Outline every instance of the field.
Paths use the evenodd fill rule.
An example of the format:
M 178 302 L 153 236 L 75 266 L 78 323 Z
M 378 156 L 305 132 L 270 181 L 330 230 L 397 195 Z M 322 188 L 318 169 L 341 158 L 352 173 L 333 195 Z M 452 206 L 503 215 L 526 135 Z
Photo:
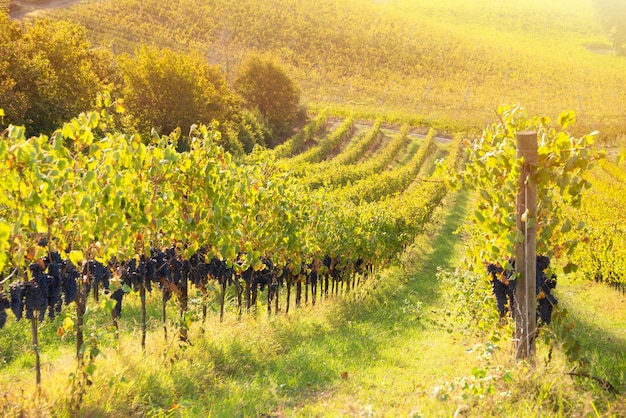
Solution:
M 532 113 L 556 115 L 566 109 L 573 109 L 579 117 L 578 127 L 585 132 L 597 129 L 607 138 L 621 136 L 625 130 L 626 63 L 623 58 L 604 53 L 609 43 L 596 20 L 592 0 L 522 1 L 502 3 L 495 1 L 377 1 L 355 0 L 342 2 L 277 0 L 271 2 L 241 1 L 236 3 L 217 1 L 200 6 L 189 0 L 163 7 L 159 1 L 92 1 L 57 15 L 83 23 L 90 31 L 94 43 L 110 44 L 118 52 L 135 50 L 139 41 L 177 49 L 197 50 L 230 74 L 248 50 L 260 50 L 276 56 L 298 81 L 306 101 L 314 108 L 330 106 L 364 115 L 388 113 L 395 118 L 438 127 L 443 130 L 479 130 L 495 118 L 495 109 L 500 103 L 518 102 Z
M 273 56 L 299 84 L 308 118 L 280 145 L 236 157 L 222 150 L 217 125 L 200 125 L 188 135 L 188 151 L 177 149 L 178 135 L 154 135 L 148 142 L 115 126 L 120 105 L 104 95 L 96 110 L 79 115 L 49 137 L 26 138 L 23 129 L 12 127 L 1 133 L 0 162 L 0 416 L 266 416 L 574 416 L 626 416 L 626 214 L 626 166 L 621 148 L 626 130 L 626 58 L 605 53 L 609 42 L 594 17 L 593 1 L 421 1 L 182 1 L 176 2 L 96 0 L 44 12 L 49 18 L 80 21 L 94 45 L 110 45 L 115 53 L 133 52 L 141 43 L 197 52 L 221 67 L 230 82 L 243 58 L 252 50 Z M 550 325 L 541 320 L 535 360 L 515 361 L 512 318 L 499 316 L 484 261 L 503 258 L 519 240 L 508 228 L 515 200 L 508 172 L 515 174 L 509 130 L 529 126 L 540 131 L 538 182 L 551 190 L 540 196 L 538 223 L 541 249 L 552 258 L 558 285 L 551 291 L 558 300 Z M 529 115 L 548 114 L 552 120 L 521 117 L 516 108 L 498 107 L 506 102 L 522 103 Z M 471 189 L 479 180 L 493 187 Z

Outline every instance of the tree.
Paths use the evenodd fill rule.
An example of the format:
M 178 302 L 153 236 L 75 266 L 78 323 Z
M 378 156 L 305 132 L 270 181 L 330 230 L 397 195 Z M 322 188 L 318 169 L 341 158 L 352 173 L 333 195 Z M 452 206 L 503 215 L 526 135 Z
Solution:
M 86 39 L 84 28 L 69 22 L 41 20 L 29 25 L 22 27 L 9 20 L 7 14 L 0 14 L 0 104 L 5 110 L 8 123 L 25 125 L 28 133 L 32 135 L 55 130 L 66 120 L 77 114 L 90 108 L 93 100 L 101 87 L 100 79 L 93 69 L 93 58 L 90 46 Z
M 134 56 L 123 56 L 120 61 L 124 82 L 123 92 L 128 112 L 131 118 L 130 124 L 141 133 L 148 133 L 154 128 L 165 135 L 180 127 L 183 134 L 188 133 L 191 126 L 199 122 L 223 121 L 228 120 L 235 116 L 238 107 L 236 98 L 228 89 L 224 75 L 219 68 L 210 65 L 202 58 L 197 55 L 178 53 L 171 50 L 144 46 L 138 50 Z
M 251 55 L 242 65 L 235 80 L 235 89 L 242 97 L 246 106 L 252 109 L 257 109 L 266 119 L 274 134 L 278 136 L 286 135 L 296 120 L 300 111 L 299 105 L 300 91 L 293 81 L 289 78 L 282 68 L 270 59 L 255 55 Z M 267 144 L 271 146 L 277 144 Z

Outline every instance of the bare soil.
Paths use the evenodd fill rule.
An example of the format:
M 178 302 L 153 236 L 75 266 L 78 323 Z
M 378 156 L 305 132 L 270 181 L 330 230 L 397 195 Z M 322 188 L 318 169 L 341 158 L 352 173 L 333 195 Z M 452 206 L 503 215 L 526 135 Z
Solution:
M 9 10 L 9 15 L 11 19 L 17 20 L 27 18 L 37 17 L 47 10 L 68 7 L 79 2 L 81 0 L 51 0 L 45 1 L 32 2 L 22 1 L 12 1 Z

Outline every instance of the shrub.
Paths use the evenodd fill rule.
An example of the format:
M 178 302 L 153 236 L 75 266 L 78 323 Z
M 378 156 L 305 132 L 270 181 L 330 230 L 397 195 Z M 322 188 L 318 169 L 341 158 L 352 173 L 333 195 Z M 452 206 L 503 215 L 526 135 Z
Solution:
M 256 55 L 252 55 L 243 63 L 235 80 L 235 89 L 242 97 L 246 106 L 251 109 L 257 109 L 266 120 L 274 135 L 281 137 L 290 133 L 290 129 L 297 120 L 300 110 L 299 104 L 300 92 L 298 88 L 281 67 L 270 59 Z M 276 144 L 267 144 L 271 146 Z

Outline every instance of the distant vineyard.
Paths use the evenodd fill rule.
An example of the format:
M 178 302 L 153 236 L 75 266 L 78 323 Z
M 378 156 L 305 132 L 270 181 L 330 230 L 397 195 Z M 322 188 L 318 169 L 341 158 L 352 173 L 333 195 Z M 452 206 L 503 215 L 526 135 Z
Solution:
M 584 222 L 586 229 L 577 237 L 581 243 L 570 256 L 578 264 L 581 275 L 587 279 L 607 283 L 626 291 L 626 215 L 624 211 L 626 204 L 626 170 L 607 160 L 601 160 L 598 167 L 587 177 L 593 187 L 586 192 L 582 202 L 582 207 L 577 211 L 580 221 Z
M 512 100 L 523 103 L 531 112 L 556 114 L 565 108 L 577 110 L 581 132 L 596 128 L 606 136 L 619 136 L 624 131 L 625 65 L 623 59 L 597 53 L 584 46 L 597 43 L 604 36 L 594 18 L 591 0 L 536 2 L 524 5 L 491 1 L 471 2 L 418 0 L 375 2 L 367 0 L 336 1 L 332 0 L 299 1 L 275 0 L 270 2 L 217 0 L 209 2 L 190 0 L 171 2 L 152 0 L 90 1 L 53 15 L 80 23 L 88 29 L 90 38 L 97 45 L 113 45 L 115 53 L 135 51 L 141 43 L 187 51 L 200 51 L 213 63 L 219 63 L 230 77 L 247 51 L 266 51 L 283 63 L 302 89 L 303 97 L 315 107 L 344 106 L 374 117 L 382 111 L 395 119 L 454 131 L 458 128 L 479 130 L 492 119 L 495 105 Z

